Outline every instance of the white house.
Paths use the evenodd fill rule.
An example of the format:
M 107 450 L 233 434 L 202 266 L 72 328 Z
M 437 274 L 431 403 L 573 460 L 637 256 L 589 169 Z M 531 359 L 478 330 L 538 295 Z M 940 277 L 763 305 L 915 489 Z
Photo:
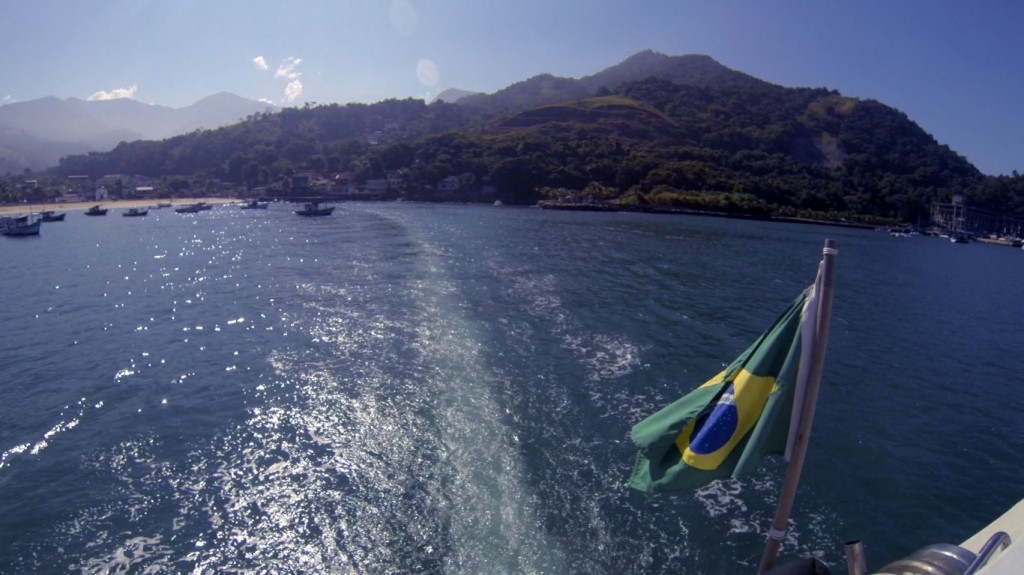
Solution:
M 443 192 L 450 191 L 456 191 L 460 189 L 462 183 L 459 176 L 448 176 L 438 183 L 437 190 Z

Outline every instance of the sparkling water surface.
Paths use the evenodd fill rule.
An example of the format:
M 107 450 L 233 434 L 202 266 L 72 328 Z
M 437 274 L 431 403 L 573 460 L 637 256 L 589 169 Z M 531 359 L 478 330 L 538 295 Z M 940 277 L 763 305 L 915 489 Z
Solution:
M 832 330 L 814 433 L 782 559 L 816 553 L 841 572 L 843 542 L 861 538 L 872 569 L 933 542 L 959 543 L 1024 496 L 1021 436 L 1024 250 L 849 229 L 690 217 L 560 212 L 511 207 L 344 203 L 328 218 L 298 218 L 286 204 L 255 211 L 223 206 L 193 215 L 153 209 L 146 218 L 88 217 L 72 211 L 63 222 L 45 223 L 40 237 L 1 240 L 0 327 L 0 573 L 134 573 L 741 574 L 755 571 L 785 468 L 770 457 L 755 476 L 674 495 L 638 493 L 624 487 L 636 454 L 627 434 L 633 424 L 712 376 L 744 349 L 813 278 L 825 237 L 839 244 Z

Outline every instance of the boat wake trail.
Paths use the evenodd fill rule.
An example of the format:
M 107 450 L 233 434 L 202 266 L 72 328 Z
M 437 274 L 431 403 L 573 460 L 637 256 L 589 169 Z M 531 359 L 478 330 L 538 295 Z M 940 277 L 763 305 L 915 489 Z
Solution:
M 247 416 L 203 444 L 189 445 L 186 457 L 170 456 L 169 438 L 138 437 L 96 457 L 90 469 L 98 476 L 115 477 L 112 487 L 123 506 L 85 509 L 68 525 L 82 560 L 76 567 L 87 573 L 157 570 L 204 572 L 344 573 L 564 573 L 566 560 L 543 527 L 542 500 L 531 488 L 513 415 L 494 394 L 510 385 L 506 377 L 489 365 L 483 325 L 468 312 L 460 283 L 449 276 L 450 254 L 391 219 L 373 217 L 361 232 L 375 236 L 358 251 L 334 254 L 315 279 L 299 282 L 280 309 L 279 341 L 257 383 L 246 389 Z M 139 521 L 157 515 L 167 521 Z

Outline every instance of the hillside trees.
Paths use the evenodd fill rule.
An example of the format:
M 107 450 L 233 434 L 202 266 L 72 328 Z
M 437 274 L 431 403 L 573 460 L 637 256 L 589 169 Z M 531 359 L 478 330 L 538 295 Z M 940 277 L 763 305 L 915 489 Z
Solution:
M 467 199 L 484 186 L 494 187 L 506 202 L 536 202 L 543 187 L 583 191 L 595 183 L 603 196 L 643 202 L 718 206 L 723 209 L 775 210 L 780 213 L 807 211 L 916 220 L 927 216 L 932 201 L 948 201 L 954 192 L 965 194 L 981 207 L 1024 215 L 1024 194 L 1019 177 L 984 178 L 967 160 L 937 142 L 901 112 L 870 100 L 856 100 L 822 88 L 785 88 L 747 78 L 724 84 L 709 82 L 691 84 L 651 77 L 623 83 L 596 96 L 509 113 L 534 100 L 525 94 L 532 88 L 554 90 L 537 103 L 560 91 L 577 93 L 564 79 L 544 78 L 515 87 L 496 100 L 477 95 L 468 105 L 393 99 L 375 104 L 310 106 L 254 115 L 234 126 L 184 135 L 159 142 L 123 142 L 108 153 L 65 157 L 54 173 L 61 175 L 139 174 L 152 177 L 179 175 L 219 178 L 247 188 L 269 184 L 302 169 L 330 175 L 348 172 L 357 186 L 397 171 L 405 175 L 402 194 L 428 200 L 444 178 L 460 176 Z

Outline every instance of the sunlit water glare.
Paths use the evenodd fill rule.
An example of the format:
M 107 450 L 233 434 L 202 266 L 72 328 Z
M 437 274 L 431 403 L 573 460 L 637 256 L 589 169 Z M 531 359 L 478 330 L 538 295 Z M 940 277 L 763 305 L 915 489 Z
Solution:
M 0 242 L 3 261 L 0 357 L 0 529 L 4 536 L 0 572 L 151 573 L 394 573 L 499 574 L 750 573 L 758 560 L 784 467 L 768 459 L 756 476 L 673 496 L 636 493 L 624 487 L 636 453 L 628 437 L 630 426 L 711 376 L 741 351 L 812 280 L 826 236 L 840 243 L 835 314 L 818 419 L 784 557 L 817 554 L 838 566 L 844 540 L 864 539 L 874 567 L 932 542 L 959 542 L 1021 496 L 1018 423 L 1021 329 L 1022 251 L 842 229 L 700 218 L 553 212 L 538 209 L 394 204 L 342 204 L 331 218 L 299 218 L 284 204 L 265 211 L 222 207 L 190 216 L 157 209 L 144 218 L 68 216 L 62 223 L 46 224 L 40 237 Z

